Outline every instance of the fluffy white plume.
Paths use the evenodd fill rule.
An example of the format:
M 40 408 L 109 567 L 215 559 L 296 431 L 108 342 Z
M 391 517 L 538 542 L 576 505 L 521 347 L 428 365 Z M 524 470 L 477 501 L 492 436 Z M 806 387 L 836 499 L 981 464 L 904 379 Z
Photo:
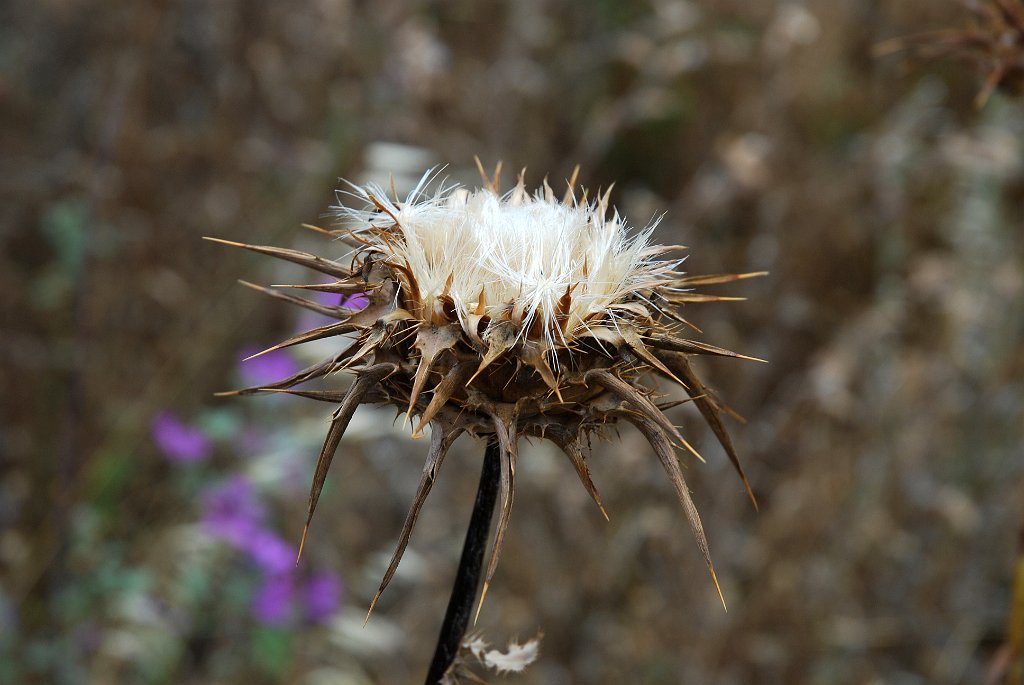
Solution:
M 487 649 L 488 645 L 482 638 L 476 637 L 466 641 L 465 646 L 480 662 L 500 675 L 506 673 L 521 672 L 538 658 L 541 635 L 539 634 L 521 645 L 515 641 L 510 642 L 505 652 Z
M 547 184 L 530 196 L 521 179 L 515 188 L 501 196 L 487 187 L 471 191 L 441 182 L 433 193 L 426 192 L 435 177 L 429 171 L 403 202 L 388 198 L 385 190 L 378 186 L 355 187 L 351 195 L 371 203 L 371 208 L 359 211 L 342 206 L 336 208 L 355 236 L 397 224 L 404 241 L 388 245 L 387 261 L 409 268 L 417 282 L 422 299 L 429 309 L 436 297 L 446 292 L 454 300 L 460 321 L 476 312 L 496 316 L 513 305 L 521 307 L 524 328 L 538 315 L 545 329 L 551 329 L 563 296 L 572 293 L 566 320 L 560 327 L 570 339 L 593 314 L 604 314 L 615 319 L 615 305 L 633 294 L 669 284 L 680 276 L 676 269 L 682 260 L 667 261 L 654 258 L 668 249 L 649 245 L 654 224 L 632 235 L 626 223 L 615 210 L 608 216 L 608 194 L 591 202 L 579 201 L 570 193 L 564 201 L 557 201 Z

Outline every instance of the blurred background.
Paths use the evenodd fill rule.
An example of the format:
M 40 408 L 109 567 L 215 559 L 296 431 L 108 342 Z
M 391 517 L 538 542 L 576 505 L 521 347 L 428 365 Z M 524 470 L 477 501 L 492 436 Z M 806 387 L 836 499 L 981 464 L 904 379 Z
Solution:
M 771 362 L 701 361 L 702 374 L 749 422 L 731 429 L 762 507 L 755 513 L 714 438 L 686 406 L 672 414 L 709 460 L 686 468 L 730 607 L 724 613 L 662 468 L 635 431 L 594 449 L 590 464 L 612 521 L 604 522 L 565 459 L 547 444 L 524 445 L 511 532 L 477 629 L 496 646 L 543 631 L 540 660 L 510 683 L 979 683 L 1006 661 L 1007 621 L 1024 501 L 1024 181 L 1022 104 L 998 91 L 980 110 L 973 103 L 986 74 L 969 64 L 873 51 L 885 39 L 968 24 L 971 15 L 954 0 L 642 0 L 475 2 L 195 0 L 11 0 L 0 7 L 0 377 L 0 683 L 297 683 L 312 685 L 420 682 L 433 651 L 475 491 L 482 446 L 465 437 L 445 463 L 396 578 L 364 629 L 362 619 L 393 549 L 426 452 L 390 412 L 361 409 L 335 460 L 301 566 L 292 567 L 313 467 L 332 407 L 293 397 L 215 398 L 212 393 L 286 373 L 324 350 L 298 350 L 243 364 L 239 360 L 312 322 L 235 282 L 302 282 L 306 274 L 201 240 L 202 235 L 312 250 L 330 257 L 339 248 L 299 225 L 320 223 L 341 177 L 360 182 L 394 176 L 401 190 L 432 164 L 446 164 L 450 178 L 476 184 L 473 156 L 557 185 L 579 164 L 587 187 L 616 185 L 612 201 L 637 227 L 666 212 L 657 240 L 689 245 L 691 273 L 769 270 L 772 276 L 718 289 L 749 300 L 687 310 L 709 341 Z

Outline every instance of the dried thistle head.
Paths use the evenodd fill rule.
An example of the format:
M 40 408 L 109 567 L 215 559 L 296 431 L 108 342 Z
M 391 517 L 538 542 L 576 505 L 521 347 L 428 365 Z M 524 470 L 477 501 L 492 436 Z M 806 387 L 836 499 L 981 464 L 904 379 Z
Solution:
M 985 76 L 983 84 L 975 99 L 976 106 L 981 108 L 998 88 L 1012 95 L 1024 95 L 1024 2 L 1020 0 L 960 0 L 974 17 L 967 26 L 923 33 L 919 35 L 886 41 L 878 46 L 876 53 L 885 54 L 910 48 L 927 57 L 952 57 L 974 64 Z
M 518 439 L 523 436 L 551 439 L 569 458 L 588 493 L 605 513 L 587 466 L 584 446 L 590 436 L 621 420 L 634 424 L 650 443 L 670 478 L 713 578 L 718 585 L 704 532 L 674 452 L 677 444 L 701 458 L 662 411 L 675 403 L 657 404 L 654 391 L 641 382 L 650 373 L 682 385 L 718 439 L 754 499 L 720 415 L 723 409 L 690 366 L 693 355 L 751 358 L 683 336 L 688 323 L 678 309 L 685 304 L 741 299 L 697 294 L 693 287 L 726 283 L 761 273 L 685 277 L 679 269 L 682 260 L 663 257 L 676 248 L 650 244 L 653 227 L 633 234 L 616 211 L 609 214 L 609 191 L 592 200 L 575 192 L 575 172 L 564 197 L 558 199 L 547 183 L 530 195 L 521 176 L 512 191 L 500 194 L 500 164 L 491 179 L 481 170 L 485 187 L 471 191 L 442 183 L 429 192 L 433 178 L 429 171 L 403 202 L 378 186 L 354 187 L 346 195 L 362 202 L 365 208 L 336 207 L 343 228 L 322 232 L 352 247 L 345 262 L 287 249 L 218 241 L 300 264 L 336 279 L 328 284 L 278 286 L 282 288 L 365 295 L 370 303 L 359 311 L 325 305 L 275 289 L 246 284 L 267 294 L 334 318 L 337 322 L 295 336 L 270 350 L 330 337 L 339 337 L 338 352 L 293 376 L 268 385 L 228 393 L 286 392 L 338 404 L 314 473 L 303 543 L 333 456 L 358 404 L 391 404 L 416 420 L 414 434 L 430 426 L 430 446 L 417 491 L 374 604 L 393 576 L 429 490 L 453 441 L 463 433 L 484 437 L 500 446 L 500 513 L 484 586 L 485 594 L 496 567 L 512 508 Z M 355 378 L 346 391 L 302 391 L 293 387 L 340 370 L 348 370 Z

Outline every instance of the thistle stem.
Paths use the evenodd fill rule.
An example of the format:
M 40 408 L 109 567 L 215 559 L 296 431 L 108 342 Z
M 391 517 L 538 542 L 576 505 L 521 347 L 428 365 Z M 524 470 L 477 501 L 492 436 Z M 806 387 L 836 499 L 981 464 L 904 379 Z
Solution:
M 487 443 L 479 485 L 455 580 L 449 602 L 441 628 L 436 650 L 424 685 L 438 685 L 456 657 L 467 628 L 482 574 L 483 560 L 498 491 L 500 472 L 499 447 L 495 439 Z

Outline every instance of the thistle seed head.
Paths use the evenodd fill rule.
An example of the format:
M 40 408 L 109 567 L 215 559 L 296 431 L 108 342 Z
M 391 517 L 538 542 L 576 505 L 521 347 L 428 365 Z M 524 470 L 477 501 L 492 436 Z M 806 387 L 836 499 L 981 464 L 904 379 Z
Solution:
M 752 359 L 685 336 L 689 324 L 679 309 L 687 304 L 739 299 L 695 293 L 693 289 L 757 276 L 761 273 L 687 277 L 680 269 L 683 260 L 664 257 L 675 248 L 651 244 L 653 226 L 634 233 L 609 205 L 609 190 L 593 199 L 575 189 L 575 175 L 560 199 L 546 182 L 530 194 L 521 175 L 512 191 L 500 192 L 500 164 L 491 178 L 481 170 L 484 186 L 472 191 L 437 181 L 430 171 L 403 201 L 378 186 L 353 187 L 341 195 L 364 206 L 334 208 L 342 226 L 334 230 L 316 229 L 351 246 L 343 261 L 286 249 L 219 241 L 303 265 L 333 278 L 333 283 L 268 287 L 245 284 L 267 294 L 332 317 L 337 321 L 296 336 L 270 349 L 331 337 L 340 339 L 336 353 L 280 382 L 224 394 L 287 392 L 338 404 L 313 477 L 303 543 L 334 453 L 357 406 L 366 403 L 390 404 L 415 419 L 414 434 L 430 426 L 430 445 L 417 492 L 374 605 L 395 572 L 421 508 L 451 444 L 464 432 L 497 442 L 501 451 L 500 511 L 481 602 L 496 568 L 512 506 L 519 436 L 549 438 L 567 455 L 582 483 L 603 514 L 604 509 L 589 472 L 584 446 L 591 435 L 620 420 L 634 424 L 651 444 L 676 491 L 713 579 L 715 574 L 701 522 L 675 456 L 676 444 L 699 456 L 663 412 L 667 407 L 642 380 L 648 374 L 660 375 L 682 386 L 718 439 L 755 501 L 720 415 L 725 409 L 697 376 L 690 362 L 694 354 Z M 366 295 L 369 304 L 361 310 L 330 307 L 291 293 L 297 290 Z M 348 370 L 355 378 L 346 391 L 296 389 L 301 383 L 341 370 Z
M 457 322 L 466 334 L 475 336 L 480 319 L 513 321 L 518 336 L 541 341 L 550 349 L 565 348 L 578 335 L 586 332 L 587 322 L 620 315 L 615 309 L 635 294 L 670 283 L 679 262 L 661 262 L 654 258 L 666 249 L 648 246 L 653 227 L 631 238 L 617 213 L 607 216 L 608 192 L 595 202 L 555 201 L 550 186 L 531 196 L 521 183 L 503 196 L 488 188 L 473 190 L 441 186 L 429 196 L 423 191 L 430 179 L 424 175 L 418 188 L 402 203 L 390 200 L 380 187 L 357 188 L 349 195 L 372 204 L 368 211 L 339 206 L 335 212 L 349 225 L 352 235 L 365 240 L 364 256 L 406 266 L 407 303 L 421 319 L 441 325 Z

